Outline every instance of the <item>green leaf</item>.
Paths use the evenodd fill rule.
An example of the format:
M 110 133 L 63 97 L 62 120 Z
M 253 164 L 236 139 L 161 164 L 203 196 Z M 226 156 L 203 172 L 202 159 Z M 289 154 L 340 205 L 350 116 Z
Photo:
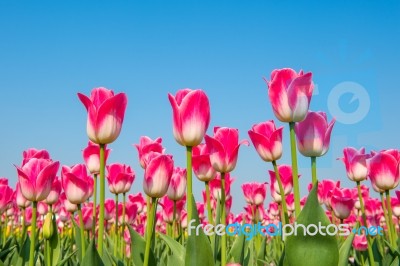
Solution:
M 167 235 L 159 234 L 159 236 L 168 246 L 171 250 L 173 254 L 168 256 L 168 263 L 171 265 L 182 265 L 184 264 L 185 252 L 185 248 L 180 244 L 176 241 Z M 174 261 L 174 263 L 170 263 L 172 262 L 170 260 Z
M 76 249 L 75 251 L 74 251 L 71 253 L 67 255 L 60 261 L 55 265 L 59 266 L 62 266 L 68 262 L 72 257 L 73 256 L 74 256 L 77 251 Z
M 85 255 L 82 261 L 82 264 L 80 265 L 89 265 L 104 266 L 104 264 L 98 252 L 97 251 L 95 244 L 94 239 L 92 239 L 89 245 Z
M 324 236 L 318 233 L 314 236 L 308 235 L 304 235 L 304 231 L 302 227 L 297 227 L 297 235 L 292 235 L 287 237 L 285 255 L 285 259 L 289 266 L 318 266 L 322 265 L 327 266 L 337 266 L 339 259 L 339 252 L 336 237 L 328 235 Z M 304 207 L 297 219 L 297 225 L 301 224 L 306 227 L 311 224 L 318 226 L 320 222 L 322 226 L 328 226 L 330 223 L 323 209 L 319 204 L 317 197 L 317 183 L 311 191 Z M 311 231 L 314 232 L 314 227 Z
M 9 247 L 5 249 L 1 250 L 0 255 L 0 261 L 3 261 L 7 256 L 11 252 L 18 246 L 15 245 L 10 247 Z
M 257 258 L 259 260 L 264 260 L 266 256 L 266 244 L 267 240 L 266 237 L 264 237 L 262 238 L 262 242 Z M 262 263 L 258 262 L 258 265 L 261 266 L 265 264 Z
M 82 253 L 81 251 L 82 249 L 80 229 L 76 222 L 75 222 L 73 218 L 72 221 L 74 225 L 75 243 L 76 247 L 79 252 L 77 253 L 78 261 L 81 262 L 82 262 Z
M 57 265 L 60 259 L 61 248 L 60 247 L 60 241 L 58 233 L 57 229 L 56 231 L 57 226 L 56 222 L 55 215 L 53 215 L 52 224 L 53 222 L 53 228 L 55 228 L 55 230 L 52 236 L 49 240 L 49 246 L 50 248 L 52 265 Z
M 341 246 L 339 252 L 339 261 L 338 266 L 347 266 L 349 262 L 348 258 L 352 247 L 352 243 L 355 235 L 354 233 L 351 233 L 344 242 Z
M 214 264 L 213 254 L 209 240 L 202 230 L 199 230 L 199 235 L 195 235 L 195 229 L 193 232 L 189 232 L 186 249 L 185 262 L 185 266 L 202 266 L 206 265 L 209 266 L 213 266 Z M 195 204 L 195 200 L 193 195 L 188 195 L 192 197 L 192 212 L 191 217 L 196 221 L 192 224 L 191 221 L 187 221 L 189 226 L 191 224 L 196 227 L 199 225 L 199 219 L 196 205 Z M 190 230 L 190 228 L 187 229 Z
M 238 263 L 242 265 L 244 264 L 245 252 L 246 242 L 245 238 L 247 237 L 243 234 L 241 234 L 236 237 L 236 238 L 228 255 L 228 259 L 229 258 L 233 259 L 233 262 Z
M 145 249 L 146 243 L 144 239 L 128 224 L 128 229 L 130 233 L 131 239 L 131 257 L 133 262 L 135 266 L 143 266 L 145 253 Z M 156 261 L 153 253 L 151 249 L 150 251 L 149 260 L 149 265 L 156 265 Z
M 23 266 L 27 264 L 29 260 L 30 248 L 31 242 L 30 244 L 30 239 L 31 238 L 27 237 L 23 245 L 20 250 L 18 258 L 16 264 L 18 266 Z

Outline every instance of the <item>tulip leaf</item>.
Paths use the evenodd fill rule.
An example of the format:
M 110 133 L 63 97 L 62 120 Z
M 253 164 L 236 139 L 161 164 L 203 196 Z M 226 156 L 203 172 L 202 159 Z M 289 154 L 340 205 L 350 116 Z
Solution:
M 30 244 L 30 239 L 31 238 L 27 237 L 23 245 L 20 250 L 18 259 L 17 260 L 16 265 L 18 266 L 22 266 L 27 264 L 29 260 L 30 248 L 31 242 Z
M 349 262 L 349 255 L 352 247 L 352 243 L 355 235 L 354 233 L 351 233 L 343 243 L 340 248 L 339 253 L 339 261 L 338 266 L 347 266 Z
M 228 258 L 232 258 L 233 260 L 233 262 L 238 263 L 242 265 L 244 264 L 245 253 L 246 243 L 245 237 L 247 237 L 243 234 L 239 234 L 236 238 L 229 253 Z
M 198 230 L 199 234 L 196 236 L 196 230 L 191 230 L 190 225 L 196 227 L 200 224 L 199 219 L 197 208 L 195 202 L 194 195 L 187 195 L 192 197 L 192 212 L 191 216 L 195 223 L 188 221 L 188 234 L 189 234 L 187 242 L 185 260 L 185 266 L 213 266 L 214 264 L 213 254 L 210 243 L 208 237 L 204 234 L 203 230 Z
M 78 251 L 76 250 L 70 253 L 66 253 L 69 255 L 66 255 L 66 256 L 62 258 L 62 260 L 58 262 L 59 263 L 55 265 L 60 266 L 62 266 L 68 262 L 75 254 Z
M 133 262 L 135 266 L 143 266 L 144 262 L 145 250 L 146 243 L 144 239 L 128 224 L 128 229 L 130 233 L 131 239 L 131 257 Z M 150 250 L 149 261 L 149 265 L 156 265 L 156 261 L 153 253 L 151 249 Z
M 168 246 L 171 250 L 173 254 L 172 256 L 169 256 L 168 261 L 168 263 L 172 265 L 170 261 L 171 258 L 174 262 L 178 263 L 177 265 L 182 265 L 184 264 L 185 250 L 185 248 L 175 240 L 168 236 L 163 234 L 159 234 L 159 236 Z M 173 264 L 174 265 L 175 265 L 177 264 Z
M 317 266 L 321 265 L 330 266 L 337 266 L 339 259 L 339 252 L 336 237 L 326 234 L 326 228 L 323 232 L 325 236 L 319 232 L 315 235 L 305 234 L 304 228 L 300 226 L 297 226 L 297 235 L 291 235 L 287 237 L 285 255 L 285 260 L 289 266 Z M 327 227 L 330 223 L 323 209 L 319 204 L 317 197 L 317 184 L 315 184 L 308 197 L 306 204 L 296 220 L 297 225 L 304 225 L 306 228 L 310 225 L 315 225 L 309 231 L 313 233 L 316 231 L 315 227 L 323 226 Z
M 264 260 L 266 255 L 266 244 L 267 240 L 265 236 L 264 238 L 263 236 L 261 246 L 259 251 L 258 254 L 257 259 L 260 260 Z M 258 265 L 261 266 L 265 264 L 262 263 L 258 262 Z
M 89 245 L 85 255 L 83 259 L 82 260 L 82 264 L 80 265 L 89 265 L 104 266 L 104 264 L 96 248 L 95 244 L 94 239 L 92 239 Z

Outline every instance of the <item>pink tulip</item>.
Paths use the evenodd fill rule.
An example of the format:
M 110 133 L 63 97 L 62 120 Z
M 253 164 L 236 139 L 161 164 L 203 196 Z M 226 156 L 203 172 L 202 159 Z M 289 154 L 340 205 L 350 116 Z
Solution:
M 67 198 L 65 192 L 63 192 L 60 196 L 59 198 L 60 200 L 63 204 L 67 212 L 73 213 L 74 212 L 78 210 L 76 209 L 78 209 L 76 204 L 71 203 Z
M 194 146 L 192 152 L 192 156 L 193 170 L 197 178 L 201 181 L 206 182 L 210 181 L 215 178 L 216 172 L 214 168 L 212 167 L 210 159 L 210 155 L 206 144 L 200 144 L 196 146 Z
M 140 136 L 140 143 L 138 144 L 134 144 L 138 152 L 139 159 L 141 167 L 144 169 L 146 168 L 146 164 L 148 160 L 147 158 L 151 152 L 162 153 L 164 152 L 164 148 L 162 146 L 162 138 L 158 138 L 154 140 L 146 136 L 142 136 L 141 138 Z
M 25 165 L 31 158 L 42 159 L 50 159 L 50 155 L 47 150 L 40 150 L 33 148 L 31 148 L 24 151 L 23 152 L 23 160 L 22 165 Z
M 143 186 L 144 191 L 149 197 L 156 198 L 160 198 L 164 196 L 167 192 L 173 172 L 174 164 L 173 160 L 171 155 L 158 154 L 154 153 L 148 164 L 145 170 Z
M 214 200 L 221 199 L 221 176 L 219 173 L 215 176 L 217 177 L 211 181 L 210 180 L 209 186 L 210 184 L 210 190 L 212 197 L 213 195 Z M 227 201 L 231 196 L 230 194 L 231 186 L 234 180 L 234 178 L 231 178 L 230 174 L 228 173 L 226 173 L 224 178 L 225 180 L 225 197 Z
M 38 202 L 37 207 L 37 211 L 39 215 L 43 216 L 47 214 L 48 210 L 48 205 L 44 202 Z
M 221 173 L 227 173 L 232 171 L 236 166 L 238 155 L 239 148 L 241 144 L 249 145 L 248 141 L 246 140 L 239 142 L 239 133 L 237 129 L 230 128 L 224 127 L 214 127 L 214 137 L 207 136 L 206 134 L 205 139 L 210 155 L 210 160 L 212 165 L 215 170 Z
M 200 90 L 183 89 L 178 91 L 175 97 L 169 93 L 168 96 L 170 102 L 173 110 L 173 134 L 176 140 L 180 145 L 193 147 L 201 143 L 209 125 L 210 119 L 210 107 L 208 98 L 204 91 Z
M 43 200 L 47 197 L 51 190 L 51 186 L 59 168 L 59 162 L 54 162 L 48 159 L 43 159 L 31 158 L 28 162 L 21 167 L 15 166 L 17 169 L 18 175 L 21 191 L 24 197 L 28 200 L 37 202 Z
M 114 200 L 112 199 L 106 199 L 105 202 L 105 220 L 111 220 L 114 216 L 115 218 L 115 211 L 116 205 Z
M 324 204 L 328 207 L 330 207 L 330 200 L 332 193 L 332 191 L 336 188 L 340 188 L 340 181 L 335 181 L 328 179 L 326 179 L 319 182 L 318 183 L 318 192 L 317 190 L 318 196 L 318 200 L 320 204 Z M 311 182 L 308 186 L 308 191 L 312 191 L 313 185 Z
M 57 176 L 53 182 L 52 187 L 51 185 L 51 190 L 49 194 L 45 200 L 45 201 L 48 205 L 52 205 L 56 203 L 58 201 L 60 193 L 61 193 L 61 183 Z
M 360 185 L 361 194 L 361 198 L 362 196 L 364 203 L 369 197 L 369 188 L 365 185 Z M 361 206 L 358 195 L 358 189 L 356 186 L 353 190 L 353 197 L 356 201 L 355 206 L 356 209 L 360 210 L 361 208 Z
M 97 144 L 90 141 L 89 141 L 87 146 L 83 151 L 83 158 L 88 169 L 91 174 L 99 174 L 100 170 L 100 146 Z M 109 155 L 110 151 L 110 150 L 105 147 L 105 160 L 106 162 Z
M 62 167 L 62 185 L 66 196 L 69 202 L 76 204 L 81 204 L 85 202 L 89 197 L 89 188 L 94 185 L 89 181 L 91 178 L 87 173 L 86 166 L 83 164 L 78 164 L 71 167 L 65 166 Z
M 269 205 L 268 209 L 268 213 L 269 213 L 274 216 L 278 216 L 279 214 L 279 207 L 277 203 L 275 202 L 271 202 Z
M 146 202 L 144 198 L 140 192 L 134 195 L 128 195 L 129 202 L 137 206 L 137 211 L 138 213 L 142 213 L 146 205 Z
M 291 193 L 285 198 L 286 202 L 288 211 L 292 211 L 292 213 L 295 209 L 294 202 L 294 195 L 295 194 Z
M 326 113 L 322 112 L 311 112 L 311 110 L 303 121 L 296 124 L 295 127 L 299 152 L 304 156 L 309 157 L 317 157 L 322 156 L 328 152 L 330 142 L 331 134 L 335 122 L 335 118 L 328 124 Z
M 132 224 L 134 221 L 137 215 L 137 205 L 127 202 L 126 207 L 125 213 L 125 217 L 124 219 L 123 212 L 123 203 L 119 203 L 118 210 L 118 222 L 119 224 L 123 224 L 125 222 L 129 224 Z
M 291 166 L 287 165 L 279 165 L 278 168 L 284 192 L 285 195 L 291 194 L 290 193 L 293 187 L 293 179 L 292 170 Z M 276 202 L 281 202 L 281 197 L 278 183 L 275 172 L 270 170 L 269 173 L 271 181 L 270 184 L 271 189 L 271 193 L 273 197 Z
M 0 178 L 0 186 L 8 186 L 9 185 L 8 180 L 7 178 Z
M 92 228 L 93 223 L 93 219 L 92 208 L 88 207 L 83 207 L 82 210 L 83 229 L 86 231 L 91 230 Z M 76 215 L 75 220 L 77 224 L 80 224 L 79 217 L 80 216 Z
M 107 178 L 110 192 L 114 194 L 121 194 L 129 192 L 130 189 L 135 178 L 135 174 L 131 167 L 127 165 L 118 163 L 114 163 L 116 164 L 111 164 L 106 167 L 108 173 Z
M 301 70 L 298 74 L 292 69 L 287 68 L 285 69 L 280 69 L 272 71 L 271 76 L 271 81 L 267 81 L 269 99 L 270 99 L 275 116 L 282 122 L 300 122 L 306 117 L 313 91 L 314 86 L 312 80 L 312 73 L 303 74 Z
M 23 208 L 23 209 L 29 207 L 31 203 L 31 201 L 27 200 L 22 194 L 19 182 L 17 182 L 16 187 L 16 203 L 18 207 Z
M 163 197 L 160 201 L 159 203 L 162 208 L 162 217 L 165 222 L 169 223 L 173 223 L 173 218 L 174 204 L 173 200 L 171 200 L 167 197 Z M 176 214 L 175 219 L 178 220 L 180 219 L 180 214 L 184 207 L 185 203 L 185 201 L 180 200 L 176 202 Z
M 249 136 L 255 148 L 259 155 L 264 161 L 269 162 L 275 161 L 281 158 L 282 154 L 282 135 L 283 127 L 276 129 L 275 124 L 273 120 L 270 120 L 265 122 L 253 125 L 252 129 L 248 131 Z
M 361 148 L 359 151 L 354 148 L 350 147 L 346 147 L 343 151 L 344 158 L 339 158 L 344 162 L 346 169 L 347 175 L 349 179 L 356 182 L 358 181 L 362 181 L 366 179 L 368 175 L 367 159 L 369 158 L 369 154 L 365 154 L 365 148 Z
M 384 191 L 393 189 L 397 187 L 399 183 L 400 179 L 399 169 L 400 157 L 400 152 L 397 150 L 386 150 L 378 153 L 373 156 L 369 162 L 369 175 L 373 184 L 378 188 Z
M 178 167 L 175 167 L 172 175 L 170 183 L 168 188 L 167 195 L 170 200 L 176 201 L 181 199 L 184 197 L 186 189 L 186 169 Z
M 356 234 L 354 237 L 353 244 L 352 244 L 354 249 L 358 251 L 363 251 L 367 250 L 368 246 L 368 242 L 366 236 L 364 235 L 360 235 Z
M 13 200 L 14 196 L 14 192 L 12 188 L 7 185 L 1 185 L 0 188 L 0 216 L 6 211 Z
M 80 100 L 84 105 L 88 113 L 87 124 L 87 133 L 90 140 L 95 143 L 100 144 L 108 144 L 114 142 L 120 134 L 127 104 L 127 98 L 125 93 L 120 93 L 114 96 L 114 92 L 105 88 L 100 87 L 92 90 L 90 98 L 78 92 L 78 96 Z
M 261 183 L 253 182 L 251 183 L 245 183 L 241 185 L 244 194 L 245 200 L 248 204 L 255 205 L 259 205 L 263 204 L 264 201 L 266 196 L 266 183 Z
M 332 208 L 334 212 L 336 217 L 340 219 L 345 219 L 349 217 L 354 206 L 355 202 L 353 198 L 352 199 L 352 194 L 351 190 L 347 189 L 345 189 L 335 188 L 332 193 L 330 200 L 330 205 Z

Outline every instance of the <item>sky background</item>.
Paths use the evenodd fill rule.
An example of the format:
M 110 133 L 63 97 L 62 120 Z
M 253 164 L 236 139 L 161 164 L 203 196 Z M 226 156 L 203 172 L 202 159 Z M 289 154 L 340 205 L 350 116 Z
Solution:
M 343 164 L 337 160 L 345 146 L 366 147 L 368 151 L 399 147 L 398 137 L 400 128 L 398 118 L 400 93 L 398 80 L 400 65 L 400 5 L 398 1 L 335 1 L 331 4 L 312 1 L 94 1 L 0 1 L 0 176 L 8 177 L 13 187 L 17 178 L 14 164 L 21 164 L 23 150 L 33 147 L 48 150 L 53 159 L 67 165 L 82 163 L 82 149 L 87 145 L 86 124 L 86 111 L 76 95 L 78 91 L 89 95 L 92 88 L 103 86 L 128 95 L 128 105 L 121 135 L 110 147 L 112 151 L 108 163 L 121 162 L 131 165 L 137 173 L 132 192 L 142 191 L 143 172 L 139 165 L 137 151 L 131 144 L 138 143 L 140 136 L 161 137 L 168 153 L 173 154 L 176 166 L 185 166 L 185 150 L 175 142 L 172 133 L 172 112 L 167 95 L 183 88 L 204 89 L 209 97 L 211 106 L 210 135 L 214 126 L 225 126 L 239 128 L 241 139 L 249 139 L 247 133 L 253 124 L 274 118 L 263 77 L 269 78 L 272 70 L 285 67 L 312 72 L 316 86 L 310 109 L 326 111 L 330 120 L 334 115 L 338 121 L 333 129 L 330 152 L 318 160 L 318 177 L 341 180 L 342 186 L 354 186 L 347 178 Z M 252 181 L 264 182 L 269 180 L 268 170 L 273 168 L 259 158 L 254 148 L 245 146 L 240 149 L 237 167 L 232 173 L 236 180 L 232 185 L 233 211 L 237 214 L 244 206 L 240 184 Z M 309 160 L 299 155 L 302 197 L 307 194 L 307 185 L 311 180 Z M 284 130 L 284 154 L 279 163 L 290 164 L 289 134 L 287 124 Z M 194 186 L 196 200 L 201 200 L 202 183 L 195 179 Z M 267 201 L 271 201 L 269 187 Z

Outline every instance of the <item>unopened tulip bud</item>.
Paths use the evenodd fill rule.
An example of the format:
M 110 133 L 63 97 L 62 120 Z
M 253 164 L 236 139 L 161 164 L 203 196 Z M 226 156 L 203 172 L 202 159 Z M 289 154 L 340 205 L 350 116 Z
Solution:
M 54 232 L 54 227 L 52 219 L 53 214 L 50 212 L 48 212 L 45 218 L 43 226 L 43 237 L 48 240 L 49 239 L 53 236 Z

